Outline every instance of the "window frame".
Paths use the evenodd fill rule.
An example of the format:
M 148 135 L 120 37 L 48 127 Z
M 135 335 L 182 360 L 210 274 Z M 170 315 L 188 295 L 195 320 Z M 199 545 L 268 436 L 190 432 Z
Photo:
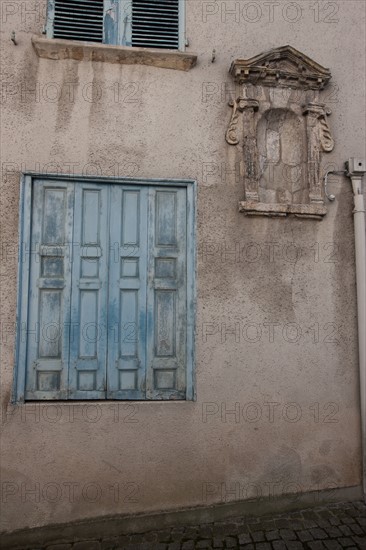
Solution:
M 29 250 L 32 227 L 32 201 L 34 180 L 39 179 L 53 181 L 59 180 L 77 183 L 89 183 L 137 186 L 176 187 L 186 188 L 187 254 L 187 310 L 186 373 L 186 398 L 174 402 L 196 401 L 195 380 L 195 339 L 196 317 L 196 208 L 197 184 L 195 180 L 178 179 L 136 178 L 120 178 L 101 176 L 93 176 L 62 174 L 42 174 L 35 172 L 23 172 L 20 179 L 20 189 L 18 235 L 18 264 L 17 287 L 16 330 L 14 357 L 14 369 L 12 403 L 22 403 L 35 401 L 25 400 L 27 351 L 27 338 L 24 338 L 23 327 L 27 327 L 30 285 L 30 273 L 31 251 Z M 99 400 L 91 399 L 70 399 L 66 401 L 60 398 L 51 401 L 61 402 L 109 402 L 113 400 L 107 398 Z M 135 401 L 150 402 L 162 402 L 167 400 L 161 399 L 145 399 Z M 131 402 L 135 400 L 119 399 L 114 401 Z M 35 400 L 39 402 L 49 403 L 51 400 Z
M 178 0 L 179 11 L 178 20 L 178 48 L 158 48 L 154 47 L 144 48 L 145 49 L 157 49 L 163 51 L 177 51 L 184 52 L 186 47 L 186 5 L 185 0 Z M 46 37 L 50 39 L 54 39 L 54 32 L 53 28 L 55 9 L 55 0 L 47 0 L 45 31 Z M 119 0 L 122 6 L 132 4 L 133 0 Z M 97 44 L 112 45 L 106 42 L 95 42 L 89 41 L 86 43 L 97 45 Z M 138 46 L 119 44 L 115 45 L 115 47 L 121 46 L 136 49 Z M 103 0 L 104 8 L 105 13 L 105 7 L 109 0 Z M 70 39 L 70 42 L 79 42 L 80 40 L 74 40 Z M 104 26 L 103 28 L 103 39 L 104 37 Z M 130 26 L 132 20 L 130 18 Z

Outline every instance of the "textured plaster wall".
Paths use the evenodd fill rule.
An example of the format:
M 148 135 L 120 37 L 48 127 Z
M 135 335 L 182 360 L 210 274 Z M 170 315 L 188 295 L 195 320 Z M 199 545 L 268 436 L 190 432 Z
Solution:
M 304 0 L 293 3 L 278 0 L 271 10 L 266 2 L 217 2 L 217 13 L 214 3 L 187 0 L 187 31 L 191 51 L 198 53 L 198 65 L 188 73 L 151 67 L 110 65 L 106 63 L 38 59 L 30 43 L 31 34 L 40 31 L 44 20 L 27 12 L 33 2 L 2 2 L 2 68 L 4 80 L 2 106 L 2 303 L 2 435 L 3 529 L 8 530 L 109 514 L 174 509 L 273 494 L 359 485 L 360 481 L 360 437 L 352 196 L 348 180 L 330 177 L 330 186 L 337 198 L 323 221 L 253 218 L 238 213 L 238 201 L 243 199 L 243 188 L 235 169 L 240 159 L 224 139 L 231 112 L 226 102 L 235 95 L 228 71 L 232 59 L 246 57 L 289 43 L 332 71 L 333 86 L 322 98 L 333 110 L 330 122 L 336 146 L 323 160 L 341 170 L 348 156 L 364 156 L 364 98 L 365 4 L 350 0 L 318 4 L 319 14 Z M 19 177 L 21 170 L 56 171 L 47 163 L 56 163 L 59 170 L 152 178 L 195 178 L 198 183 L 197 241 L 198 245 L 196 358 L 197 401 L 129 404 L 30 404 L 16 408 L 9 404 L 12 384 L 18 230 Z M 4 11 L 7 4 L 14 4 L 14 15 Z M 11 31 L 16 30 L 17 47 L 10 40 Z M 239 5 L 239 16 L 227 13 Z M 211 63 L 212 49 L 216 49 L 216 61 Z M 236 409 L 238 416 L 224 413 Z

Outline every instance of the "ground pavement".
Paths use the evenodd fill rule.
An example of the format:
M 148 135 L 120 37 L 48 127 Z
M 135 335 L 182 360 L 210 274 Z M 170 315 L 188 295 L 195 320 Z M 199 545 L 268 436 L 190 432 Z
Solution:
M 287 550 L 309 549 L 307 550 L 318 550 L 366 549 L 366 504 L 362 502 L 335 504 L 299 511 L 258 517 L 236 517 L 225 521 L 182 527 L 173 527 L 165 530 L 108 538 L 78 541 L 71 544 L 49 544 L 45 546 L 29 547 L 25 550 L 185 550 L 208 549 Z

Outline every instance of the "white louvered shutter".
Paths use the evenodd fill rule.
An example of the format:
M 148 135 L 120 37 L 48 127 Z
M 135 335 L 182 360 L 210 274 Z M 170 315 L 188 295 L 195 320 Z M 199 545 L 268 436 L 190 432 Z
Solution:
M 133 0 L 132 5 L 132 46 L 141 47 L 179 49 L 179 0 Z
M 47 31 L 47 37 L 54 38 L 85 41 L 128 46 L 152 48 L 178 49 L 183 47 L 183 0 L 48 0 Z
M 54 7 L 53 37 L 56 38 L 97 42 L 103 42 L 103 24 L 104 12 L 103 0 L 54 0 Z

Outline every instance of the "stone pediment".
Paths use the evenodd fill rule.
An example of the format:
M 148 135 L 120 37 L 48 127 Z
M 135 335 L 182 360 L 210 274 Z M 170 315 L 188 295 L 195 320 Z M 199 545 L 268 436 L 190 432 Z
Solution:
M 286 45 L 255 56 L 249 59 L 237 59 L 232 62 L 230 69 L 230 73 L 236 82 L 241 84 L 250 83 L 257 85 L 276 87 L 280 86 L 307 89 L 321 89 L 327 84 L 331 77 L 330 71 L 291 46 Z

